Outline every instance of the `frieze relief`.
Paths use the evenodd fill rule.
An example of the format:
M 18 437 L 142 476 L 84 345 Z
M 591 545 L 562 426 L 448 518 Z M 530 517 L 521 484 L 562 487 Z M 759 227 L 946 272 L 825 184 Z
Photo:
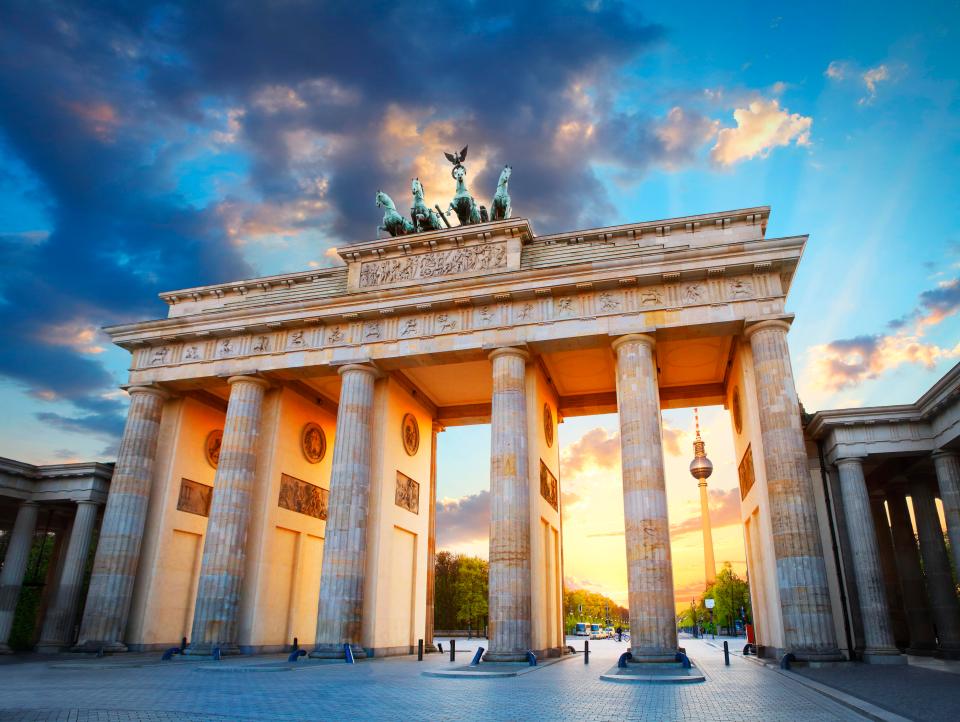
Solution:
M 507 263 L 506 243 L 490 243 L 434 252 L 362 263 L 360 272 L 359 285 L 362 288 L 478 271 L 486 271 L 506 267 Z
M 640 313 L 654 310 L 762 299 L 768 287 L 777 290 L 776 279 L 745 275 L 668 283 L 646 286 L 623 286 L 613 289 L 586 289 L 567 295 L 539 294 L 535 297 L 516 298 L 498 297 L 475 303 L 466 298 L 458 300 L 454 308 L 427 310 L 407 315 L 387 315 L 373 318 L 346 320 L 330 324 L 207 339 L 137 349 L 134 368 L 149 369 L 185 363 L 234 359 L 257 355 L 421 339 L 449 334 L 461 334 L 514 325 L 520 326 L 610 315 Z

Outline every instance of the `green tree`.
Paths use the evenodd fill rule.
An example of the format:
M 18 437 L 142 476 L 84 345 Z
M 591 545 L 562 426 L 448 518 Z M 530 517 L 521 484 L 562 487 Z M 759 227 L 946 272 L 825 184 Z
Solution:
M 730 563 L 726 562 L 718 574 L 714 583 L 707 587 L 698 605 L 704 612 L 704 618 L 709 619 L 710 614 L 703 604 L 704 599 L 711 598 L 715 600 L 713 615 L 714 622 L 718 626 L 732 627 L 735 620 L 740 618 L 740 611 L 743 607 L 747 621 L 752 618 L 749 585 L 734 572 Z
M 454 554 L 448 551 L 440 551 L 436 554 L 435 563 L 434 618 L 435 629 L 442 630 L 451 630 L 457 628 L 456 586 L 460 560 L 463 555 Z
M 459 559 L 458 576 L 455 586 L 457 610 L 456 617 L 458 622 L 464 623 L 477 630 L 488 613 L 488 592 L 489 566 L 486 560 L 475 557 L 463 557 Z
M 628 626 L 629 620 L 628 610 L 607 597 L 598 593 L 583 589 L 564 589 L 565 626 L 568 633 L 572 633 L 577 622 L 606 624 L 608 619 L 612 626 Z

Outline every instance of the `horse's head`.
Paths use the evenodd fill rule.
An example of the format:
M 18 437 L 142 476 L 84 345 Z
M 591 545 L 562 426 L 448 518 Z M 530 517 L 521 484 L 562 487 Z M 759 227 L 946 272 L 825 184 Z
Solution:
M 381 190 L 378 190 L 376 196 L 376 203 L 377 207 L 385 207 L 389 209 L 395 209 L 395 206 L 392 200 L 386 193 Z
M 498 185 L 505 185 L 509 180 L 512 174 L 512 166 L 505 165 L 499 177 Z
M 455 180 L 459 182 L 463 181 L 466 175 L 466 169 L 463 165 L 457 164 L 452 170 L 452 175 Z
M 421 183 L 418 178 L 413 178 L 411 189 L 414 196 L 418 198 L 423 198 L 424 194 L 424 189 Z

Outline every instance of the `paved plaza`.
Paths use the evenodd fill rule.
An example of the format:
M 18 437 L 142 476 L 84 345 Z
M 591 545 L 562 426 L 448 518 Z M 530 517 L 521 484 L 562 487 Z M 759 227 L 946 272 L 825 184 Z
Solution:
M 421 671 L 449 667 L 447 655 L 430 655 L 420 664 L 413 656 L 364 661 L 356 665 L 302 662 L 290 669 L 279 656 L 230 658 L 218 664 L 204 661 L 158 662 L 158 655 L 134 655 L 91 659 L 69 656 L 7 660 L 0 667 L 0 720 L 331 720 L 338 719 L 445 720 L 468 719 L 519 720 L 824 720 L 865 719 L 862 715 L 804 684 L 793 674 L 783 673 L 733 653 L 730 667 L 724 667 L 721 641 L 682 640 L 692 658 L 706 675 L 706 683 L 687 685 L 632 685 L 601 682 L 598 676 L 612 667 L 627 645 L 608 640 L 591 642 L 591 663 L 585 667 L 581 654 L 513 679 L 444 679 L 423 677 Z M 918 706 L 914 719 L 951 719 L 949 706 L 939 705 L 932 713 Z M 476 650 L 477 641 L 457 640 L 460 649 Z M 910 669 L 918 678 L 943 672 Z M 569 640 L 582 650 L 582 641 Z

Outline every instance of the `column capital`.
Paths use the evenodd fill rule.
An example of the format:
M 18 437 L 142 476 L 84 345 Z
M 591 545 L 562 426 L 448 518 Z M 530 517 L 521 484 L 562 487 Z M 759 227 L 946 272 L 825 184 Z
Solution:
M 437 433 L 441 433 L 446 430 L 446 427 L 442 425 L 439 421 L 433 419 L 432 424 L 432 432 L 436 434 Z
M 747 339 L 751 338 L 753 334 L 760 330 L 769 329 L 782 329 L 785 333 L 790 331 L 791 325 L 791 321 L 784 319 L 775 319 L 771 320 L 763 320 L 751 323 L 745 326 L 744 335 Z
M 81 505 L 88 505 L 92 506 L 97 507 L 101 505 L 101 503 L 95 500 L 91 499 L 83 499 L 76 502 L 78 507 Z
M 19 507 L 39 507 L 39 502 L 35 500 L 31 499 L 25 499 L 20 502 Z
M 955 458 L 960 457 L 960 452 L 954 450 L 944 449 L 935 449 L 931 454 L 932 459 L 945 458 Z
M 253 375 L 235 375 L 227 378 L 227 384 L 231 386 L 236 383 L 246 382 L 258 385 L 265 389 L 269 388 L 271 385 L 270 381 L 262 377 Z
M 372 365 L 360 363 L 351 363 L 338 367 L 337 370 L 338 374 L 342 377 L 346 372 L 361 372 L 369 374 L 376 379 L 380 378 L 383 375 L 382 372 Z
M 526 350 L 516 347 L 508 346 L 506 347 L 496 348 L 488 354 L 488 358 L 492 361 L 496 358 L 502 356 L 516 356 L 522 358 L 525 362 L 530 360 L 530 354 Z
M 165 390 L 156 386 L 134 386 L 126 386 L 124 389 L 131 397 L 137 394 L 151 394 L 156 396 L 163 400 L 170 398 L 171 394 Z
M 652 350 L 656 345 L 656 340 L 654 336 L 649 334 L 628 334 L 614 339 L 611 345 L 614 351 L 615 351 L 622 345 L 633 342 L 637 342 L 647 344 Z
M 854 464 L 859 467 L 862 467 L 863 461 L 868 457 L 857 455 L 850 455 L 837 458 L 835 463 L 838 467 L 845 464 L 850 465 Z

